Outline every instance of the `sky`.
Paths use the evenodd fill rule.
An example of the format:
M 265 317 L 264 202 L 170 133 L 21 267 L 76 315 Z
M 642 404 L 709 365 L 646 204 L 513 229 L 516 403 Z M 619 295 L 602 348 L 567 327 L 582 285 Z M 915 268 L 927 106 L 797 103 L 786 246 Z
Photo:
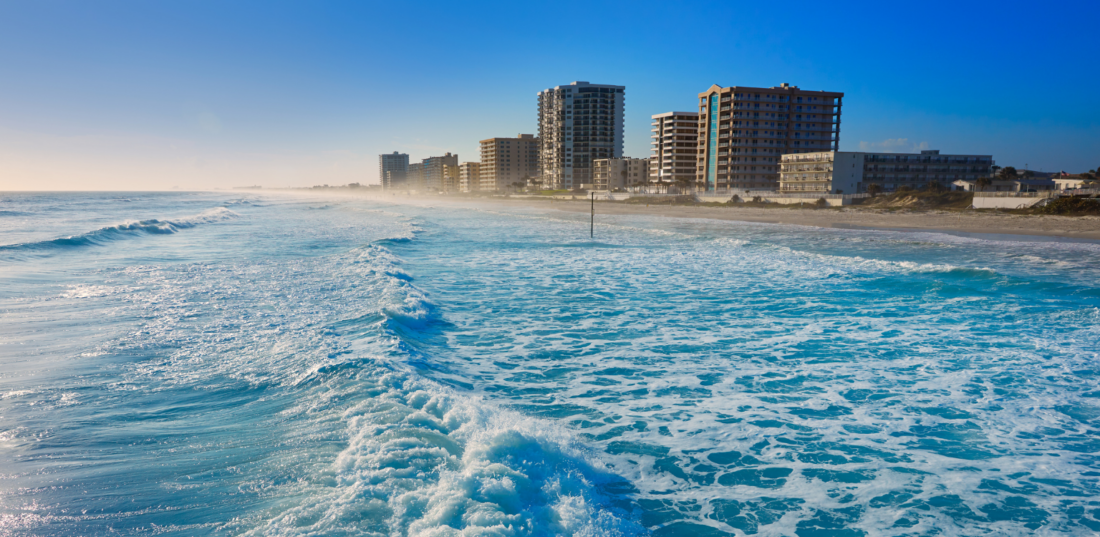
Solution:
M 0 0 L 0 190 L 141 190 L 222 188 L 255 185 L 278 187 L 378 182 L 378 154 L 407 152 L 413 161 L 451 151 L 462 161 L 477 161 L 479 139 L 537 132 L 537 92 L 577 80 L 626 86 L 625 156 L 648 157 L 651 114 L 695 109 L 696 97 L 712 85 L 771 87 L 787 82 L 805 89 L 845 92 L 839 148 L 846 151 L 913 151 L 939 148 L 943 153 L 991 154 L 999 165 L 1036 170 L 1077 172 L 1100 167 L 1100 40 L 1095 36 L 1100 2 L 691 2 L 407 2 L 142 0 L 138 1 Z

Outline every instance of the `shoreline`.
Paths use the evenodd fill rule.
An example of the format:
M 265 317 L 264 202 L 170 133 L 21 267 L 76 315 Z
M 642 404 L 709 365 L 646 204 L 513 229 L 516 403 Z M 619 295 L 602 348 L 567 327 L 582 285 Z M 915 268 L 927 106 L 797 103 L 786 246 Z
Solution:
M 997 240 L 1010 240 L 1014 237 L 1040 237 L 1048 239 L 1064 239 L 1074 242 L 1100 242 L 1100 217 L 1090 216 L 1071 217 L 1054 215 L 1019 215 L 1002 213 L 931 211 L 890 211 L 871 209 L 813 209 L 660 205 L 629 204 L 596 200 L 596 220 L 602 215 L 640 215 L 807 226 L 838 229 L 855 229 L 912 232 L 937 232 L 963 235 L 979 235 L 983 238 Z M 518 207 L 549 207 L 563 212 L 586 213 L 590 211 L 590 202 L 586 200 L 537 200 L 529 198 L 487 198 L 463 200 L 439 198 L 419 198 L 425 200 L 454 202 L 458 205 L 487 203 Z

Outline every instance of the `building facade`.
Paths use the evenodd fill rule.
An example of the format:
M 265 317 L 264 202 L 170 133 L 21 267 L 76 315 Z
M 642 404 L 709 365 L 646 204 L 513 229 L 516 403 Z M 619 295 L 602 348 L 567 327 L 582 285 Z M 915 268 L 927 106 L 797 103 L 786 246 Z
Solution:
M 423 163 L 410 163 L 408 169 L 406 180 L 406 189 L 416 191 L 424 191 L 424 182 Z
M 836 151 L 839 143 L 841 110 L 843 93 L 805 90 L 785 84 L 769 88 L 713 86 L 699 95 L 698 145 L 696 163 L 696 180 L 708 191 L 727 188 L 773 190 L 779 186 L 780 155 L 813 152 Z
M 459 165 L 459 185 L 458 190 L 461 192 L 474 192 L 480 190 L 480 162 L 464 162 Z
M 593 189 L 614 191 L 646 184 L 648 180 L 650 159 L 643 159 L 624 157 L 625 158 L 597 159 L 593 161 Z
M 444 165 L 441 191 L 447 193 L 451 193 L 458 192 L 459 184 L 459 165 Z
M 539 176 L 539 139 L 530 134 L 520 134 L 515 138 L 493 138 L 480 141 L 480 190 L 489 191 L 507 190 L 513 188 L 516 183 L 527 184 L 528 180 Z
M 538 112 L 540 148 L 540 169 L 543 186 L 554 189 L 570 189 L 593 183 L 593 161 L 597 159 L 621 158 L 623 150 L 625 87 L 577 81 L 567 85 L 544 90 L 538 94 Z
M 886 192 L 892 192 L 904 187 L 916 190 L 923 188 L 934 182 L 948 188 L 956 181 L 972 181 L 992 174 L 993 158 L 989 155 L 941 155 L 938 150 L 926 150 L 918 154 L 890 153 L 840 152 L 835 151 L 789 154 L 781 156 L 781 175 L 779 189 L 784 192 L 840 193 L 845 194 L 866 192 L 869 185 L 877 184 Z
M 651 166 L 648 179 L 652 183 L 682 184 L 686 182 L 696 183 L 696 162 L 698 150 L 698 132 L 699 114 L 695 112 L 669 112 L 652 116 L 652 155 L 650 159 Z
M 379 155 L 379 177 L 384 190 L 407 189 L 405 182 L 407 177 L 409 166 L 409 156 L 396 151 L 391 154 L 385 154 Z
M 444 191 L 444 178 L 448 166 L 458 167 L 458 156 L 448 152 L 443 156 L 430 157 L 422 160 L 421 173 L 422 177 L 420 183 L 421 187 L 415 190 L 428 191 Z

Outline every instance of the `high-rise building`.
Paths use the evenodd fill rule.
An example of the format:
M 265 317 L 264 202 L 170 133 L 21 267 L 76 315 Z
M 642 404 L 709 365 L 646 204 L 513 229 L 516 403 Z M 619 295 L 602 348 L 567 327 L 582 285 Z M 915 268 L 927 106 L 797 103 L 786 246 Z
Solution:
M 539 139 L 530 134 L 520 134 L 515 138 L 493 138 L 480 141 L 480 190 L 493 191 L 511 189 L 516 182 L 526 185 L 528 180 L 538 176 L 539 156 Z
M 593 188 L 597 190 L 617 190 L 644 184 L 648 181 L 650 159 L 625 158 L 599 159 L 593 160 L 594 179 Z
M 379 177 L 384 190 L 399 189 L 406 189 L 405 182 L 409 167 L 409 156 L 396 151 L 391 154 L 385 154 L 379 155 Z
M 653 149 L 649 181 L 656 183 L 677 184 L 696 183 L 696 164 L 698 144 L 698 132 L 699 114 L 695 112 L 668 112 L 652 116 L 652 143 Z
M 707 190 L 732 188 L 745 189 L 778 189 L 780 155 L 811 152 L 834 151 L 838 148 L 843 93 L 805 90 L 785 84 L 770 88 L 713 86 L 699 95 L 698 150 L 696 162 L 696 180 L 704 184 Z
M 408 167 L 407 177 L 405 182 L 407 190 L 422 191 L 425 189 L 424 184 L 424 167 L 423 163 L 411 163 Z
M 458 166 L 458 156 L 448 152 L 443 156 L 430 157 L 422 160 L 422 186 L 416 190 L 429 191 L 444 191 L 444 179 L 446 166 Z
M 844 152 L 832 151 L 781 155 L 781 169 L 780 190 L 784 192 L 796 192 L 850 194 L 866 192 L 869 184 L 878 184 L 886 192 L 896 191 L 900 187 L 919 189 L 936 182 L 946 187 L 955 181 L 975 180 L 980 177 L 991 175 L 993 163 L 992 155 L 941 155 L 938 150 L 925 150 L 919 154 Z
M 458 192 L 459 182 L 459 165 L 444 165 L 441 191 L 449 193 Z
M 480 162 L 464 162 L 459 165 L 459 192 L 474 192 L 480 189 Z
M 540 170 L 544 186 L 557 189 L 570 189 L 593 183 L 592 160 L 604 158 L 622 158 L 623 149 L 625 86 L 591 84 L 587 82 L 578 81 L 567 85 L 544 90 L 538 94 L 539 108 Z

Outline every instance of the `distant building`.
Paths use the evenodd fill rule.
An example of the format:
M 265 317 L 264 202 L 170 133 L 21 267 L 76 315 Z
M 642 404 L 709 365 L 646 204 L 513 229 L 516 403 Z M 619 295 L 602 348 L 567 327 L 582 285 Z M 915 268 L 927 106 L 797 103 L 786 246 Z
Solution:
M 977 179 L 961 179 L 951 182 L 951 189 L 956 191 L 971 192 L 1032 192 L 1060 190 L 1055 180 L 1044 178 L 1034 179 L 1027 178 L 1007 180 L 992 179 L 989 185 L 984 187 L 978 186 Z
M 459 165 L 459 186 L 458 188 L 460 192 L 472 192 L 480 190 L 480 162 L 464 162 Z
M 409 155 L 396 152 L 389 154 L 385 154 L 379 155 L 379 177 L 384 190 L 399 189 L 406 189 L 405 182 L 409 167 Z
M 624 157 L 625 158 L 597 159 L 593 161 L 594 178 L 593 189 L 598 190 L 613 190 L 625 189 L 634 185 L 646 183 L 649 170 L 649 159 L 643 159 Z
M 430 157 L 422 160 L 422 186 L 416 190 L 429 191 L 443 191 L 446 166 L 458 166 L 458 156 L 448 152 L 443 156 Z
M 424 167 L 422 163 L 411 163 L 408 167 L 408 171 L 406 181 L 406 190 L 422 191 L 425 189 L 424 174 Z
M 833 151 L 782 155 L 779 190 L 786 192 L 855 193 L 865 192 L 870 184 L 877 184 L 886 192 L 896 191 L 899 187 L 907 187 L 915 190 L 927 187 L 932 181 L 947 187 L 957 180 L 975 180 L 979 177 L 990 175 L 993 164 L 992 155 L 941 155 L 938 150 L 929 150 L 916 154 L 889 153 L 839 152 Z
M 492 138 L 480 141 L 480 182 L 479 189 L 485 191 L 497 191 L 511 189 L 514 183 L 526 184 L 529 179 L 538 176 L 539 156 L 539 139 L 530 134 L 520 134 L 515 138 Z
M 696 181 L 703 183 L 707 191 L 726 188 L 774 190 L 778 187 L 781 155 L 812 152 L 835 151 L 838 147 L 843 93 L 805 90 L 785 84 L 770 88 L 714 86 L 699 94 L 698 152 L 696 160 Z
M 624 128 L 625 86 L 591 84 L 587 82 L 577 81 L 565 86 L 557 86 L 538 93 L 538 111 L 540 150 L 540 171 L 545 188 L 568 189 L 593 182 L 593 161 L 597 159 L 622 157 Z
M 698 148 L 698 130 L 699 114 L 695 112 L 669 112 L 652 116 L 652 143 L 653 149 L 647 181 L 657 183 L 682 184 L 685 180 L 692 183 L 696 181 L 696 163 Z
M 443 165 L 443 174 L 441 190 L 443 192 L 451 193 L 459 191 L 459 165 Z

